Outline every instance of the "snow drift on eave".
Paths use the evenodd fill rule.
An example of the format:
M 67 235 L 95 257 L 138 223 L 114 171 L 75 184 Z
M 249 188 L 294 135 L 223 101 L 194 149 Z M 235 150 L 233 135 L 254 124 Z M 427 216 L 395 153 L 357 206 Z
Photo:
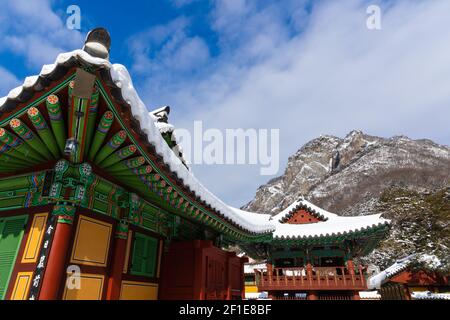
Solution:
M 442 262 L 434 255 L 414 253 L 404 258 L 399 259 L 393 264 L 386 269 L 372 276 L 368 280 L 368 288 L 371 289 L 380 288 L 382 284 L 386 283 L 391 278 L 403 271 L 407 269 L 414 260 L 421 262 L 425 262 L 429 266 L 433 268 L 438 268 Z
M 381 218 L 381 214 L 362 216 L 343 217 L 325 210 L 317 206 L 302 198 L 301 198 L 272 218 L 276 228 L 274 234 L 274 238 L 285 239 L 293 239 L 313 237 L 319 237 L 339 235 L 370 229 L 385 224 L 389 224 L 391 221 Z M 305 207 L 312 210 L 325 219 L 325 221 L 320 221 L 316 223 L 306 224 L 292 224 L 282 223 L 281 220 L 298 207 L 299 206 Z
M 273 224 L 275 228 L 273 235 L 275 239 L 294 239 L 322 237 L 347 234 L 370 229 L 384 225 L 390 224 L 390 220 L 381 218 L 381 214 L 362 216 L 343 217 L 322 209 L 303 199 L 299 199 L 277 215 L 273 216 L 265 214 L 258 214 L 230 207 L 237 214 L 250 220 L 259 223 L 266 221 Z M 302 205 L 314 210 L 328 220 L 315 223 L 303 224 L 294 224 L 282 223 L 281 219 L 287 215 L 293 209 L 300 205 Z

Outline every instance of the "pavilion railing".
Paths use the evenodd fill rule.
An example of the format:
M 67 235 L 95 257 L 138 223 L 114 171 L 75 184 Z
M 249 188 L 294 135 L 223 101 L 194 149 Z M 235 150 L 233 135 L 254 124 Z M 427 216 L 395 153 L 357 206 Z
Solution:
M 261 271 L 255 270 L 256 274 L 256 283 L 260 291 L 275 290 L 296 290 L 300 289 L 309 290 L 347 290 L 351 289 L 358 290 L 363 290 L 367 289 L 366 279 L 361 268 L 349 269 L 345 267 L 313 267 L 309 269 L 305 267 L 293 267 L 289 268 L 273 268 L 272 271 Z

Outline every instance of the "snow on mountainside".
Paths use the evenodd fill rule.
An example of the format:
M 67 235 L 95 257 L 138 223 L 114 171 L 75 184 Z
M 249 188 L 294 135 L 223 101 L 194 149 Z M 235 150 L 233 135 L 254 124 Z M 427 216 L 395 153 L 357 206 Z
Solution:
M 450 223 L 450 215 L 442 207 L 450 206 L 450 198 L 447 189 L 450 185 L 450 147 L 437 144 L 429 140 L 413 140 L 403 136 L 396 136 L 389 139 L 367 135 L 360 131 L 352 131 L 343 139 L 332 136 L 322 136 L 307 143 L 289 159 L 287 167 L 283 175 L 270 181 L 258 189 L 255 198 L 242 209 L 256 212 L 276 214 L 303 195 L 306 199 L 327 210 L 342 215 L 361 215 L 383 213 L 385 218 L 392 219 L 394 223 L 389 238 L 366 260 L 384 267 L 402 255 L 429 247 L 428 253 L 434 251 L 429 248 L 437 245 L 436 235 L 426 233 L 436 231 L 441 225 Z M 412 247 L 405 244 L 417 238 L 424 239 L 423 247 Z M 449 251 L 450 243 L 438 244 L 440 249 Z M 441 236 L 450 242 L 447 230 Z M 429 197 L 433 198 L 438 205 L 429 203 Z M 442 215 L 432 215 L 443 210 Z M 389 194 L 398 194 L 392 199 Z

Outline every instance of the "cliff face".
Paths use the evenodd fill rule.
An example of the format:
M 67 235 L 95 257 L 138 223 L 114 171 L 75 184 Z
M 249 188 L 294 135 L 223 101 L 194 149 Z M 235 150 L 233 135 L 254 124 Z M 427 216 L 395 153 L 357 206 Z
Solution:
M 263 213 L 275 214 L 285 208 L 301 195 L 324 209 L 343 215 L 361 215 L 383 213 L 385 217 L 393 220 L 393 227 L 389 238 L 366 260 L 384 266 L 393 260 L 414 251 L 438 246 L 442 249 L 450 246 L 448 233 L 438 233 L 440 237 L 448 242 L 437 245 L 437 229 L 429 224 L 444 225 L 449 223 L 450 217 L 444 212 L 449 201 L 448 190 L 450 183 L 450 148 L 427 140 L 413 140 L 403 136 L 393 137 L 389 139 L 367 135 L 359 131 L 352 131 L 343 139 L 332 136 L 322 136 L 307 143 L 289 159 L 285 174 L 258 188 L 255 198 L 244 207 L 244 209 Z M 403 246 L 399 252 L 397 245 L 431 236 L 430 241 L 425 247 Z M 439 205 L 429 205 L 429 197 L 437 197 Z M 441 217 L 433 213 L 444 211 Z M 408 223 L 421 227 L 407 227 Z M 399 196 L 391 197 L 392 193 Z M 428 254 L 434 250 L 428 249 Z

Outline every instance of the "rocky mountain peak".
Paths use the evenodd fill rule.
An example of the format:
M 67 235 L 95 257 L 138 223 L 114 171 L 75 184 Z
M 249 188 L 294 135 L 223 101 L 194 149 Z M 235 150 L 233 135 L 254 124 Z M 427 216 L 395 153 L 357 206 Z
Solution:
M 306 143 L 295 154 L 289 158 L 287 167 L 283 175 L 258 188 L 255 198 L 243 208 L 264 213 L 276 213 L 280 211 L 301 195 L 329 210 L 344 214 L 364 214 L 369 212 L 355 212 L 355 207 L 362 201 L 368 201 L 379 196 L 385 188 L 393 186 L 420 188 L 439 188 L 450 182 L 450 148 L 435 143 L 430 140 L 413 140 L 404 136 L 396 136 L 388 139 L 369 135 L 359 130 L 353 130 L 343 138 L 327 135 L 323 135 Z

